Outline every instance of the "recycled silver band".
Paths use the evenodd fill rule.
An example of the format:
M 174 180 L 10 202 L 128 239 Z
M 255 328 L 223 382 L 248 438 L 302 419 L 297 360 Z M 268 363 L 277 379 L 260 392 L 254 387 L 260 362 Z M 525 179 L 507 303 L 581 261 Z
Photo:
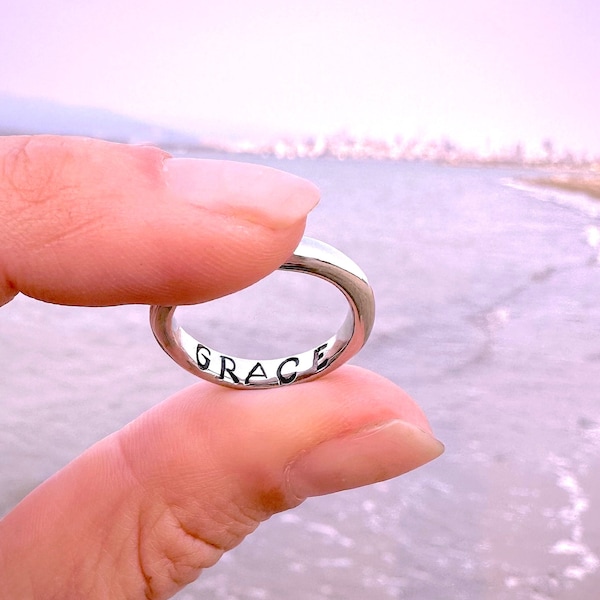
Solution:
M 279 269 L 285 271 L 295 271 L 316 276 L 333 284 L 343 293 L 349 304 L 349 310 L 342 325 L 335 335 L 317 347 L 301 353 L 277 359 L 260 360 L 239 358 L 224 354 L 199 342 L 178 325 L 173 316 L 177 306 L 150 306 L 150 321 L 152 330 L 159 344 L 174 361 L 192 374 L 217 384 L 239 389 L 278 387 L 313 380 L 338 367 L 355 355 L 365 344 L 373 327 L 375 312 L 374 294 L 364 273 L 354 262 L 341 252 L 329 245 L 315 239 L 304 237 L 292 255 Z

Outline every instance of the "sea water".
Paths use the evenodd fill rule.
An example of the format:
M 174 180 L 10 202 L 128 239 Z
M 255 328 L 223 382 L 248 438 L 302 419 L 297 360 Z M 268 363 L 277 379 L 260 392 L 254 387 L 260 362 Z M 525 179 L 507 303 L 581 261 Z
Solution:
M 370 341 L 353 362 L 380 372 L 407 390 L 424 408 L 447 452 L 437 461 L 393 481 L 308 501 L 297 509 L 274 517 L 176 598 L 183 599 L 245 600 L 530 599 L 597 600 L 600 587 L 600 205 L 584 196 L 538 189 L 521 183 L 527 172 L 515 169 L 450 167 L 431 163 L 233 158 L 266 163 L 313 180 L 322 189 L 322 202 L 308 219 L 307 234 L 332 244 L 353 258 L 368 275 L 377 296 L 377 319 Z M 0 310 L 0 399 L 0 510 L 5 513 L 29 490 L 96 441 L 193 380 L 157 347 L 148 328 L 146 307 L 87 308 L 57 307 L 19 297 Z M 275 356 L 316 345 L 337 327 L 345 313 L 344 301 L 306 276 L 282 273 L 242 293 L 195 309 L 198 338 L 237 354 Z M 281 298 L 294 298 L 294 305 L 283 310 Z

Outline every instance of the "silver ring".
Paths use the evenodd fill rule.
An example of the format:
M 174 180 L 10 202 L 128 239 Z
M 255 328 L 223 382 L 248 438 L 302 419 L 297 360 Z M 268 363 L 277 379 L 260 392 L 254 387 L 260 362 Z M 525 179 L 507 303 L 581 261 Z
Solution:
M 335 285 L 345 296 L 349 304 L 349 310 L 344 322 L 335 335 L 317 347 L 301 353 L 276 359 L 259 360 L 239 358 L 224 354 L 199 342 L 178 325 L 173 316 L 177 306 L 150 306 L 150 322 L 155 338 L 168 355 L 178 364 L 192 374 L 217 384 L 239 389 L 276 387 L 313 380 L 338 367 L 357 353 L 367 341 L 373 326 L 375 313 L 374 294 L 363 271 L 350 259 L 340 251 L 318 240 L 304 237 L 292 255 L 279 269 L 285 271 L 295 271 L 319 277 Z

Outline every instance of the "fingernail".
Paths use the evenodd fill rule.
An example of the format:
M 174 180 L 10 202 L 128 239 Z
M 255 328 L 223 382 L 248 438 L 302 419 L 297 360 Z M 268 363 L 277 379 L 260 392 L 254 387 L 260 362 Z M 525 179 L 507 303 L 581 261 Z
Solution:
M 288 473 L 288 481 L 291 491 L 299 498 L 321 495 L 374 483 L 395 477 L 414 469 L 440 456 L 444 450 L 444 446 L 431 435 L 411 424 L 403 421 L 396 420 L 360 432 L 351 436 L 326 441 L 298 458 L 290 467 Z
M 232 216 L 274 229 L 286 228 L 304 219 L 319 201 L 319 189 L 310 182 L 294 175 L 261 165 L 228 161 L 181 158 L 169 158 L 164 161 L 164 177 L 168 192 L 177 198 L 219 213 Z

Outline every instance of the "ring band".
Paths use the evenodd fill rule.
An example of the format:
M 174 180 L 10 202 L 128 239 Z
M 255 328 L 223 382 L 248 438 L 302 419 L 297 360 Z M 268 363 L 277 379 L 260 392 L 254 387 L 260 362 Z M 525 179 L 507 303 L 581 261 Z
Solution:
M 318 240 L 304 237 L 292 255 L 279 269 L 285 271 L 295 271 L 312 275 L 332 283 L 343 293 L 349 304 L 349 310 L 342 325 L 335 335 L 317 347 L 301 353 L 277 359 L 258 360 L 233 357 L 208 347 L 195 339 L 177 324 L 173 316 L 177 306 L 151 306 L 150 311 L 151 328 L 158 343 L 173 360 L 192 374 L 217 384 L 239 389 L 276 387 L 315 379 L 338 367 L 357 353 L 367 341 L 373 326 L 375 313 L 374 294 L 363 271 L 350 259 L 340 251 Z

